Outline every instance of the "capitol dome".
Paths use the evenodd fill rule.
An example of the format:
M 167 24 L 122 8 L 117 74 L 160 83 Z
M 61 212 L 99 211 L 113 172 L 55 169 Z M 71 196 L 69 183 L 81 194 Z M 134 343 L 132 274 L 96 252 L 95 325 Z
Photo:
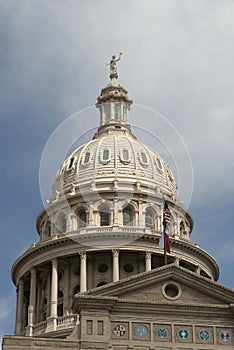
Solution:
M 92 140 L 76 149 L 62 164 L 56 175 L 51 197 L 37 219 L 37 229 L 39 236 L 39 242 L 32 244 L 15 262 L 12 268 L 12 278 L 19 291 L 16 318 L 16 334 L 21 335 L 54 337 L 63 338 L 69 337 L 79 318 L 74 302 L 76 293 L 84 293 L 99 287 L 115 283 L 164 266 L 165 262 L 165 254 L 159 243 L 163 229 L 163 195 L 166 200 L 171 213 L 169 234 L 171 249 L 166 262 L 211 280 L 217 281 L 219 274 L 219 269 L 215 260 L 197 244 L 191 241 L 190 237 L 193 227 L 193 219 L 178 196 L 176 181 L 168 165 L 157 152 L 136 139 L 131 130 L 128 120 L 128 115 L 132 102 L 126 91 L 117 81 L 117 74 L 112 74 L 110 83 L 102 89 L 96 105 L 100 113 L 100 126 Z
M 152 149 L 136 139 L 130 131 L 125 128 L 122 130 L 118 128 L 118 124 L 113 124 L 105 133 L 99 131 L 93 140 L 75 150 L 64 162 L 57 175 L 53 189 L 52 201 L 60 191 L 68 192 L 76 187 L 78 191 L 84 192 L 85 187 L 96 189 L 100 193 L 108 187 L 111 190 L 128 191 L 132 192 L 136 191 L 149 194 L 163 193 L 173 200 L 177 200 L 177 189 L 174 177 L 169 167 L 159 154 Z

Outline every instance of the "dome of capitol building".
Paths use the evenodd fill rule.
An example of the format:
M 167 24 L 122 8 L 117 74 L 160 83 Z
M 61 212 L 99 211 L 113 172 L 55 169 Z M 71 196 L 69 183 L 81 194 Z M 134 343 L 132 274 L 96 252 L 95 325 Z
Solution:
M 128 115 L 132 102 L 126 89 L 119 84 L 116 74 L 112 73 L 110 83 L 102 89 L 96 104 L 100 117 L 100 125 L 92 140 L 76 149 L 62 164 L 56 175 L 51 196 L 46 206 L 37 217 L 37 229 L 39 236 L 39 241 L 30 246 L 15 262 L 12 269 L 12 278 L 18 289 L 18 299 L 16 319 L 16 334 L 39 336 L 43 335 L 63 338 L 69 336 L 78 317 L 73 308 L 75 293 L 88 291 L 160 267 L 164 265 L 164 251 L 158 246 L 163 228 L 163 195 L 166 200 L 171 213 L 169 234 L 171 251 L 167 256 L 168 264 L 172 263 L 214 281 L 218 279 L 219 269 L 215 260 L 197 244 L 189 240 L 193 227 L 193 219 L 178 196 L 176 181 L 169 166 L 156 151 L 143 143 L 134 136 L 128 121 Z M 37 309 L 30 306 L 37 304 Z

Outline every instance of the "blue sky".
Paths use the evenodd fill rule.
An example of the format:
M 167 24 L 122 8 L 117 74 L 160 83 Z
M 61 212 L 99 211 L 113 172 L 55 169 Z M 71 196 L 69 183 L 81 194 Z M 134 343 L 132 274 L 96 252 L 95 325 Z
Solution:
M 233 225 L 234 202 L 233 198 L 234 148 L 233 134 L 234 124 L 234 73 L 233 66 L 234 46 L 234 1 L 198 0 L 148 0 L 144 2 L 138 0 L 118 1 L 40 0 L 0 1 L 0 77 L 1 81 L 0 102 L 0 138 L 2 167 L 1 176 L 1 206 L 0 217 L 2 242 L 0 259 L 1 269 L 0 306 L 0 335 L 13 333 L 14 325 L 15 291 L 10 278 L 11 263 L 30 245 L 38 239 L 35 227 L 35 220 L 43 205 L 40 195 L 39 182 L 39 166 L 42 153 L 48 139 L 56 127 L 70 115 L 86 107 L 93 106 L 101 89 L 108 81 L 107 63 L 112 55 L 122 51 L 124 55 L 119 65 L 120 81 L 128 90 L 135 103 L 154 109 L 166 117 L 176 128 L 182 136 L 189 150 L 194 170 L 194 183 L 193 194 L 189 209 L 195 221 L 195 226 L 191 238 L 216 258 L 220 265 L 221 273 L 219 282 L 234 289 L 234 278 L 229 268 L 234 262 L 233 248 L 234 244 Z M 94 125 L 98 123 L 98 113 Z

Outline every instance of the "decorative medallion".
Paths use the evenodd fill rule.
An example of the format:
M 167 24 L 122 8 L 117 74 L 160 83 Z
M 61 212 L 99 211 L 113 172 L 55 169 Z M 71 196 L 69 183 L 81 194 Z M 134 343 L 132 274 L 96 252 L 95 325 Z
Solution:
M 135 329 L 135 335 L 140 338 L 145 338 L 148 332 L 146 327 L 144 326 L 137 326 Z
M 117 324 L 114 328 L 114 334 L 117 336 L 124 336 L 125 332 L 126 334 L 126 329 L 124 325 L 120 324 L 118 326 Z
M 164 327 L 161 327 L 157 329 L 156 332 L 156 336 L 162 339 L 164 339 L 168 337 L 169 333 L 168 329 Z
M 210 337 L 210 332 L 208 330 L 202 329 L 201 329 L 198 334 L 200 340 L 204 342 L 208 341 Z
M 226 343 L 230 341 L 231 335 L 229 331 L 225 330 L 221 330 L 219 333 L 219 338 L 221 342 Z
M 183 340 L 187 340 L 189 336 L 189 332 L 186 328 L 182 328 L 178 330 L 177 334 L 179 338 L 179 339 Z

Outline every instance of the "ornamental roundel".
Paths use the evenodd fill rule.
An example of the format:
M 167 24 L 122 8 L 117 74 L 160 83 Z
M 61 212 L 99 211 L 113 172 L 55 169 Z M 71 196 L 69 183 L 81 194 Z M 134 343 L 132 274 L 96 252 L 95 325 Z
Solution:
M 158 329 L 157 327 L 156 334 L 156 335 L 158 338 L 165 339 L 168 337 L 169 333 L 168 329 L 164 327 L 159 327 Z
M 178 330 L 177 334 L 179 338 L 179 339 L 183 340 L 187 340 L 189 337 L 189 332 L 186 328 L 182 328 Z
M 231 337 L 231 335 L 229 331 L 225 330 L 221 330 L 219 333 L 219 338 L 221 342 L 226 343 L 230 341 Z
M 208 341 L 210 338 L 210 333 L 209 331 L 205 329 L 201 329 L 198 334 L 200 340 L 204 342 Z
M 126 329 L 124 325 L 120 324 L 119 324 L 115 326 L 114 329 L 114 333 L 115 335 L 120 337 L 125 335 L 126 331 Z
M 135 335 L 140 338 L 144 338 L 146 337 L 148 332 L 146 327 L 144 326 L 137 326 L 135 329 Z

